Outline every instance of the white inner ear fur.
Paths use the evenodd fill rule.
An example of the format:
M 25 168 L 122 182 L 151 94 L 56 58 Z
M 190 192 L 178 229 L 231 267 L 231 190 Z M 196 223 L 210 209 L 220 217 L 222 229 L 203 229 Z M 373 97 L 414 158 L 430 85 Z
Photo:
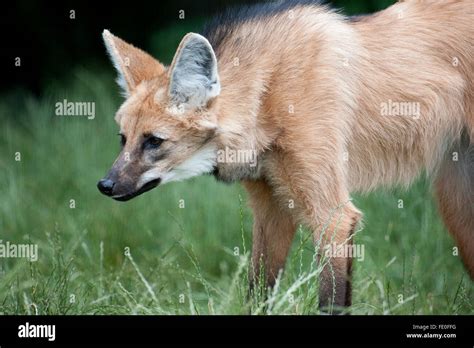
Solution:
M 104 30 L 102 34 L 106 49 L 114 67 L 118 74 L 116 81 L 122 91 L 122 95 L 125 97 L 129 97 L 130 93 L 129 87 L 125 77 L 124 63 L 114 43 L 113 35 L 107 30 Z
M 171 172 L 164 173 L 156 168 L 148 170 L 148 171 L 142 174 L 137 184 L 137 189 L 140 189 L 144 185 L 149 182 L 156 179 L 161 178 L 161 184 L 176 181 L 180 181 L 203 174 L 210 173 L 213 169 L 217 162 L 217 147 L 213 144 L 209 144 L 204 146 L 193 154 L 192 156 L 170 171 Z
M 172 105 L 178 109 L 187 108 L 185 109 L 197 108 L 205 106 L 209 100 L 220 94 L 220 84 L 217 66 L 217 62 L 215 54 L 208 40 L 199 34 L 191 33 L 186 36 L 172 67 L 169 92 Z

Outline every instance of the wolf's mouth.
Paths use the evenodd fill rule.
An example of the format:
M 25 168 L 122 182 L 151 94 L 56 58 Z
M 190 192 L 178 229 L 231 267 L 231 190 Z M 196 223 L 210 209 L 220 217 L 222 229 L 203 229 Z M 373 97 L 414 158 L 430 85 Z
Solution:
M 150 190 L 158 186 L 161 181 L 161 178 L 159 178 L 151 181 L 142 186 L 140 189 L 132 193 L 127 194 L 120 196 L 113 196 L 112 198 L 118 201 L 127 201 Z

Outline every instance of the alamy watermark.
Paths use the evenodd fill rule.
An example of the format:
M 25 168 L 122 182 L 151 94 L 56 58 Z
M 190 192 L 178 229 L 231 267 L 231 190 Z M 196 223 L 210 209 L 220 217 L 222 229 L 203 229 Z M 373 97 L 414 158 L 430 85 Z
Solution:
M 91 120 L 95 118 L 95 102 L 74 102 L 64 99 L 64 100 L 55 104 L 55 114 L 58 116 L 83 116 L 87 117 L 87 119 Z
M 380 106 L 380 112 L 382 116 L 399 116 L 410 117 L 414 119 L 420 119 L 420 102 L 412 102 L 404 101 L 406 102 L 398 101 L 393 101 L 390 99 L 386 102 L 382 102 Z
M 246 149 L 241 149 L 237 150 L 226 147 L 223 149 L 219 149 L 217 152 L 217 163 L 248 163 L 250 167 L 255 167 L 257 164 L 257 151 L 254 149 L 244 150 Z
M 55 341 L 55 336 L 56 338 L 55 332 L 56 332 L 55 328 L 56 328 L 54 324 L 46 324 L 42 325 L 36 324 L 30 324 L 28 321 L 24 324 L 18 326 L 18 338 L 45 338 L 49 341 Z
M 38 244 L 20 244 L 10 243 L 9 241 L 3 242 L 3 240 L 0 240 L 0 258 L 25 258 L 30 261 L 34 262 L 38 260 Z
M 325 258 L 353 258 L 359 261 L 364 261 L 365 257 L 365 246 L 362 244 L 350 244 L 346 243 L 341 245 L 334 242 L 334 243 L 326 245 L 324 248 L 325 252 Z

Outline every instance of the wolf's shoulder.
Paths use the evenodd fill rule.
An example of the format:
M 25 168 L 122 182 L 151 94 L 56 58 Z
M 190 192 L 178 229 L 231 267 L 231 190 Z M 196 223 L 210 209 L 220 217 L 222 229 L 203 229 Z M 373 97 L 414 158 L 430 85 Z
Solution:
M 322 0 L 283 0 L 279 1 L 274 1 L 258 3 L 250 5 L 244 5 L 234 6 L 227 9 L 218 14 L 206 23 L 202 31 L 202 35 L 208 39 L 213 47 L 218 47 L 227 36 L 233 33 L 238 26 L 245 22 L 260 21 L 264 21 L 281 14 L 300 7 L 327 7 Z

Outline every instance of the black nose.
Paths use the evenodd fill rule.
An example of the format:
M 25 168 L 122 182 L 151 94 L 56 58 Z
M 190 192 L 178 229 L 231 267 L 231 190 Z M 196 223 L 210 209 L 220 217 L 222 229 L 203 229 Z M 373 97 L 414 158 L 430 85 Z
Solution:
M 112 195 L 112 191 L 115 184 L 112 180 L 108 179 L 102 179 L 98 182 L 97 186 L 100 192 L 108 196 L 110 196 Z

